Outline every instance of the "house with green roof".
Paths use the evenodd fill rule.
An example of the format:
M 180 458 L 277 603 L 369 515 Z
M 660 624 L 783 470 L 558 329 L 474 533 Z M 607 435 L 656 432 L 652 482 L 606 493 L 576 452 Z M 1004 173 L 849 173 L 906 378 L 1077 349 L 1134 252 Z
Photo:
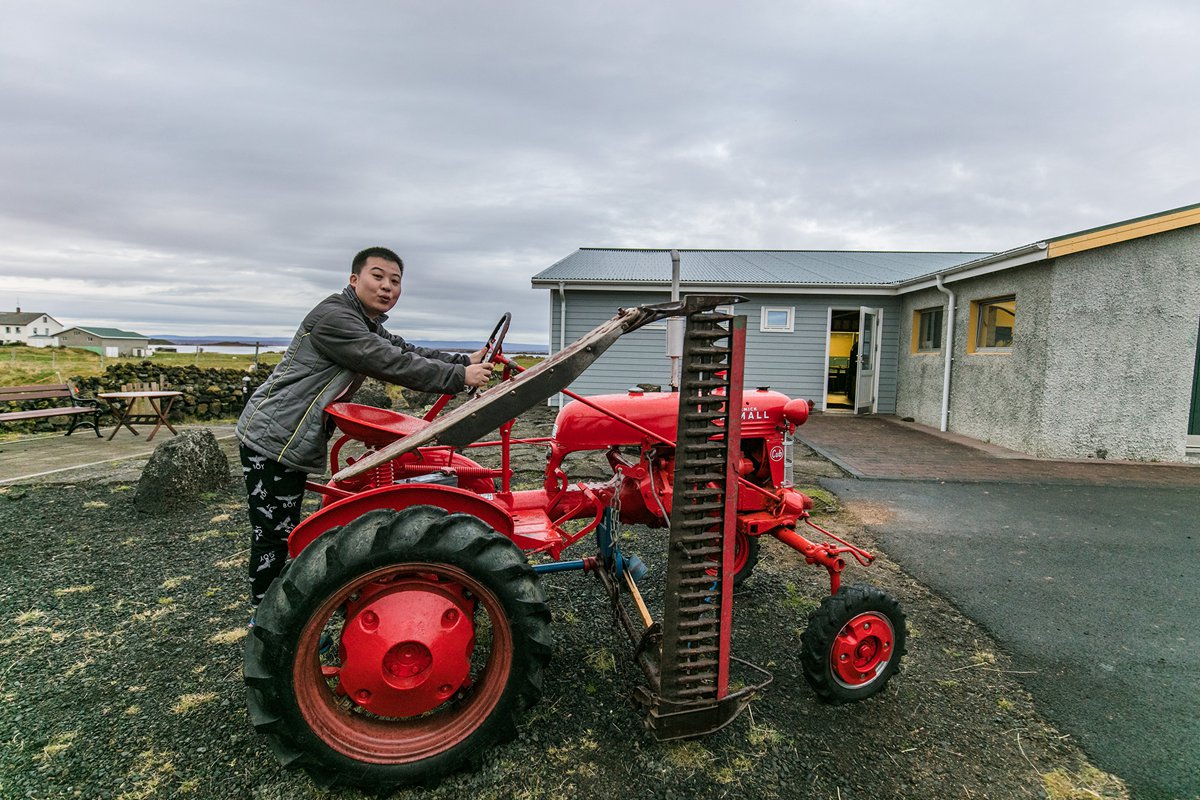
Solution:
M 734 309 L 747 317 L 746 386 L 768 385 L 794 397 L 810 398 L 818 412 L 891 415 L 1040 457 L 1200 462 L 1200 208 L 1198 204 L 1042 240 L 997 253 L 954 252 L 679 250 L 681 294 L 732 294 L 747 298 Z M 556 352 L 625 306 L 668 301 L 672 268 L 670 249 L 581 248 L 532 277 L 533 287 L 549 289 L 550 349 Z M 581 395 L 620 392 L 636 384 L 670 385 L 664 324 L 624 336 L 571 386 Z
M 109 357 L 142 357 L 150 355 L 149 337 L 136 333 L 113 328 L 90 326 L 77 326 L 62 331 L 55 337 L 59 345 L 67 347 L 76 347 L 90 350 Z

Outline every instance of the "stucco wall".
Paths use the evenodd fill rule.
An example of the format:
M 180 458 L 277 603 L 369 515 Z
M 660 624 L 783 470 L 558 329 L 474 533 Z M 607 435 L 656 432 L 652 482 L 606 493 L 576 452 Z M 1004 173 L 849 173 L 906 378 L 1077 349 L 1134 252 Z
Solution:
M 1045 384 L 1037 455 L 1064 457 L 1104 456 L 1108 458 L 1184 461 L 1200 311 L 1200 228 L 1191 227 L 1058 258 L 1051 274 L 1050 290 L 1054 313 L 1048 323 L 1054 346 L 1047 354 L 1047 374 L 1060 377 Z
M 949 430 L 1030 454 L 1036 449 L 1041 427 L 1042 390 L 1046 374 L 1046 354 L 1051 334 L 1048 321 L 1055 312 L 1051 306 L 1050 277 L 1052 266 L 1045 261 L 950 285 L 957 295 Z M 969 324 L 971 302 L 1014 294 L 1016 301 L 1013 344 L 1010 352 L 988 353 L 967 353 L 967 343 L 975 334 Z
M 1200 315 L 1200 228 L 1192 227 L 1094 249 L 949 285 L 958 295 L 948 430 L 1041 457 L 1184 461 Z M 941 304 L 936 289 L 902 296 L 897 413 L 932 426 L 939 425 L 943 362 L 941 356 L 911 354 L 912 310 Z M 1008 295 L 1017 297 L 1012 352 L 967 354 L 967 341 L 976 334 L 969 326 L 971 302 Z
M 943 313 L 943 347 L 941 353 L 927 353 L 913 354 L 912 347 L 913 314 L 916 310 L 947 306 L 947 296 L 935 288 L 903 295 L 900 313 L 896 414 L 903 418 L 911 418 L 921 424 L 938 427 L 940 422 L 944 370 L 945 332 L 947 317 Z

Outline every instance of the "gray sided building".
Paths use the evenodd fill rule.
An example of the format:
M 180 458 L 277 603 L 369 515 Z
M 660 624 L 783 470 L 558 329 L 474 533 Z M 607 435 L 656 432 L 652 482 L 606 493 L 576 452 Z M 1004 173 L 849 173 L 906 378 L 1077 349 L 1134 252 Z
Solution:
M 109 357 L 141 357 L 149 355 L 149 337 L 136 333 L 117 329 L 90 326 L 86 327 L 78 326 L 61 331 L 55 338 L 58 344 L 67 347 L 76 347 L 90 350 Z
M 736 309 L 748 317 L 746 383 L 814 400 L 816 410 L 890 414 L 1041 457 L 1200 461 L 1200 204 L 1038 242 L 1001 253 L 681 250 L 681 294 L 736 294 L 749 298 Z M 533 286 L 550 289 L 550 350 L 554 352 L 612 316 L 618 307 L 669 300 L 670 250 L 580 249 L 533 277 Z M 639 383 L 668 385 L 670 369 L 665 353 L 665 325 L 625 336 L 571 386 L 582 395 L 619 392 Z
M 791 396 L 812 399 L 819 410 L 852 409 L 885 414 L 895 413 L 901 306 L 894 286 L 901 281 L 970 261 L 987 254 L 929 252 L 745 251 L 680 250 L 681 294 L 741 295 L 748 300 L 736 306 L 736 312 L 748 316 L 746 378 L 748 386 L 768 386 Z M 551 353 L 613 316 L 620 307 L 669 301 L 672 266 L 670 250 L 604 249 L 580 249 L 532 278 L 534 287 L 550 288 Z M 665 323 L 623 337 L 573 384 L 572 390 L 585 395 L 619 392 L 641 382 L 668 386 L 670 377 Z M 860 342 L 865 345 L 861 364 L 850 364 Z

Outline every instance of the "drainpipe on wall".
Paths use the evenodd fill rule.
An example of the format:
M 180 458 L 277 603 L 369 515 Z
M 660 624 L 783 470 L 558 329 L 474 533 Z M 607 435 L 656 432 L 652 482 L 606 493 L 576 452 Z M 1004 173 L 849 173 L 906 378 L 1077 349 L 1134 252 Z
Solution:
M 560 281 L 558 285 L 560 296 L 560 313 L 559 352 L 565 349 L 565 345 L 566 315 L 567 307 L 565 291 L 565 283 Z M 558 395 L 558 408 L 561 412 L 564 404 L 564 395 L 560 392 Z
M 951 371 L 953 356 L 954 334 L 956 307 L 956 296 L 944 283 L 942 274 L 935 275 L 937 288 L 948 296 L 948 300 L 945 345 L 945 358 L 942 401 L 940 419 L 940 430 L 945 433 L 948 429 L 948 420 L 950 399 Z
M 671 361 L 670 384 L 672 392 L 678 392 L 680 388 L 681 370 L 681 361 L 683 353 L 683 342 L 685 330 L 685 319 L 681 317 L 669 317 L 666 321 L 667 328 L 666 343 L 666 354 Z M 672 264 L 672 272 L 670 300 L 675 303 L 680 297 L 680 255 L 678 250 L 672 249 L 670 253 Z

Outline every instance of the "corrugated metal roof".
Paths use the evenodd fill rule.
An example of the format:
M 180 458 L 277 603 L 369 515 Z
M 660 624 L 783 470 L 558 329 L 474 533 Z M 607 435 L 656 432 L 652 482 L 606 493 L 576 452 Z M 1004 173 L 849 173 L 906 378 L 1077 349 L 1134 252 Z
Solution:
M 990 253 L 958 252 L 826 251 L 756 250 L 680 250 L 681 281 L 685 283 L 743 285 L 889 285 L 977 259 Z M 582 248 L 532 277 L 534 282 L 666 283 L 671 279 L 670 250 Z
M 85 326 L 77 326 L 73 329 L 84 331 L 100 338 L 115 339 L 119 338 L 142 339 L 148 339 L 149 337 L 136 333 L 113 328 L 109 328 Z

